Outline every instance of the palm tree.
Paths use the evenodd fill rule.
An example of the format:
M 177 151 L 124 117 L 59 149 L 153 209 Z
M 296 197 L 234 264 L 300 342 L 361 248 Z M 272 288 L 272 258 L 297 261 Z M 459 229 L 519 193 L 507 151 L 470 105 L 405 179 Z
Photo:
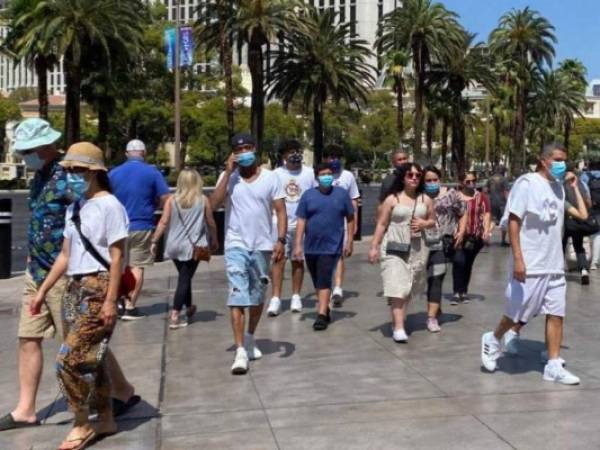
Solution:
M 359 108 L 360 102 L 366 102 L 369 89 L 374 83 L 374 68 L 367 63 L 368 57 L 372 54 L 366 41 L 353 38 L 349 24 L 336 24 L 336 12 L 327 10 L 322 13 L 311 7 L 307 11 L 304 18 L 304 27 L 287 35 L 288 44 L 275 52 L 275 61 L 273 69 L 269 96 L 277 97 L 286 105 L 290 104 L 298 94 L 302 98 L 305 111 L 312 107 L 313 119 L 315 163 L 321 163 L 324 137 L 323 128 L 323 107 L 328 98 L 332 98 L 336 103 L 342 100 Z
M 233 30 L 233 34 L 247 45 L 248 64 L 252 80 L 251 107 L 251 129 L 257 141 L 257 145 L 260 150 L 263 141 L 265 106 L 265 55 L 262 48 L 267 47 L 267 53 L 270 53 L 270 43 L 281 37 L 281 33 L 292 34 L 299 24 L 300 11 L 304 8 L 302 3 L 296 0 L 234 0 L 238 3 L 236 14 L 228 22 L 227 28 Z
M 574 116 L 577 115 L 581 116 L 585 103 L 585 93 L 587 86 L 587 70 L 583 64 L 579 60 L 573 59 L 566 59 L 561 62 L 557 71 L 560 76 L 565 79 L 566 87 L 570 100 L 574 100 L 576 108 L 574 109 L 568 107 L 563 110 L 562 117 L 563 141 L 565 146 L 569 148 L 570 134 L 574 124 Z
M 237 10 L 238 2 L 231 0 L 217 0 L 213 2 L 207 2 L 198 6 L 198 19 L 195 24 L 195 33 L 198 41 L 208 49 L 215 48 L 219 48 L 219 57 L 221 65 L 223 69 L 225 89 L 224 91 L 225 97 L 226 113 L 229 136 L 231 138 L 234 133 L 234 119 L 235 115 L 233 85 L 233 71 L 232 67 L 233 51 L 233 43 L 235 40 L 235 26 L 232 20 L 237 15 Z
M 530 64 L 534 64 L 540 68 L 545 64 L 550 65 L 555 54 L 554 45 L 557 41 L 554 32 L 554 27 L 543 17 L 537 12 L 527 7 L 521 10 L 513 10 L 502 16 L 496 29 L 490 34 L 489 41 L 492 52 L 516 73 L 516 79 L 506 80 L 515 88 L 516 112 L 512 131 L 513 151 L 525 153 L 524 148 L 524 140 L 526 124 L 528 93 L 530 89 L 531 73 Z M 522 162 L 522 168 L 525 163 L 525 155 Z
M 41 0 L 33 10 L 23 15 L 22 20 L 31 25 L 22 37 L 23 42 L 40 37 L 42 41 L 51 43 L 51 47 L 56 49 L 56 53 L 64 58 L 66 88 L 65 141 L 66 146 L 80 139 L 80 116 L 81 84 L 84 76 L 82 62 L 82 57 L 94 45 L 105 57 L 110 70 L 111 46 L 118 45 L 129 50 L 133 56 L 135 49 L 140 48 L 143 35 L 143 21 L 140 15 L 147 9 L 141 0 L 130 0 L 126 2 L 115 0 Z
M 51 44 L 40 35 L 33 35 L 26 39 L 22 39 L 31 25 L 27 18 L 28 13 L 35 9 L 41 0 L 15 0 L 10 2 L 2 18 L 7 22 L 8 33 L 3 42 L 0 50 L 12 57 L 16 63 L 23 62 L 34 67 L 38 81 L 38 109 L 40 118 L 48 119 L 48 98 L 47 77 L 48 71 L 58 62 Z
M 391 80 L 393 90 L 396 96 L 396 123 L 398 134 L 399 143 L 402 144 L 405 132 L 404 127 L 404 110 L 403 97 L 405 90 L 405 71 L 410 61 L 408 53 L 402 50 L 389 51 L 384 56 L 385 81 Z
M 423 112 L 427 73 L 432 63 L 437 60 L 443 59 L 448 52 L 462 44 L 462 28 L 458 22 L 456 14 L 448 10 L 440 3 L 432 3 L 432 0 L 404 0 L 401 7 L 397 8 L 384 16 L 379 43 L 382 49 L 391 48 L 401 48 L 411 53 L 413 69 L 415 76 L 414 101 L 415 107 L 414 133 L 415 137 L 415 152 L 420 153 L 422 144 Z

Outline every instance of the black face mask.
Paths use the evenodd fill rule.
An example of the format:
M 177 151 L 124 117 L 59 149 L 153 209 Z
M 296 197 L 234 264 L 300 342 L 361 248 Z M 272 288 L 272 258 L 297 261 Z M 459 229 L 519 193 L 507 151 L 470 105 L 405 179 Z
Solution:
M 469 187 L 465 186 L 464 188 L 463 186 L 463 192 L 468 196 L 473 196 L 475 193 L 475 188 L 473 187 Z
M 303 159 L 303 155 L 299 153 L 293 153 L 295 154 L 291 154 L 287 159 L 287 162 L 293 165 L 297 165 L 302 163 Z

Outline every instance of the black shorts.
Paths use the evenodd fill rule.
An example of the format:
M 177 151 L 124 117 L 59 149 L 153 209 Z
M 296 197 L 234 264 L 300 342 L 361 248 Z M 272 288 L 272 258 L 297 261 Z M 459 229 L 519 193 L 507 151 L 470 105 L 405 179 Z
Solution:
M 333 278 L 338 260 L 340 259 L 340 255 L 324 254 L 305 254 L 305 260 L 314 285 L 315 289 L 332 289 Z

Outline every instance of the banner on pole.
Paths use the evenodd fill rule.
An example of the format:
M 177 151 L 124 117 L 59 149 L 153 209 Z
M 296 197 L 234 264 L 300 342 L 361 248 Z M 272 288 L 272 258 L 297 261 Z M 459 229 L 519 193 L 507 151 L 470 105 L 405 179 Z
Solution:
M 184 67 L 193 65 L 194 61 L 194 44 L 192 27 L 186 26 L 180 28 L 179 32 L 180 38 L 180 49 L 179 66 Z M 173 27 L 164 30 L 164 41 L 166 56 L 168 70 L 173 70 L 175 63 L 176 41 L 176 29 Z

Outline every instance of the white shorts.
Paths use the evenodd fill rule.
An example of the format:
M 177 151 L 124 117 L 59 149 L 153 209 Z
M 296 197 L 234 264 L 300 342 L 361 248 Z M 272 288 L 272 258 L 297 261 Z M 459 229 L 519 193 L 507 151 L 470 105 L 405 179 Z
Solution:
M 541 314 L 565 317 L 566 289 L 566 281 L 564 275 L 540 275 L 540 276 L 528 276 L 524 284 L 511 278 L 506 289 L 506 298 L 507 300 L 505 314 L 515 322 L 527 323 L 530 318 Z

